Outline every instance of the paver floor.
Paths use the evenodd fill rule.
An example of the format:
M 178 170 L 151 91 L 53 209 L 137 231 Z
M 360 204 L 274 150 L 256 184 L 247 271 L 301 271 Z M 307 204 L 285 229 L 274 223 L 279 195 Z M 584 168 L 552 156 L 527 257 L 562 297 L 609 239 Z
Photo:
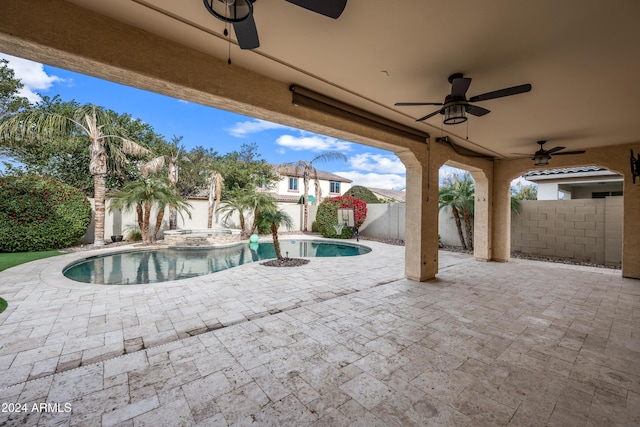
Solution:
M 250 264 L 206 276 L 154 285 L 122 286 L 87 285 L 69 281 L 60 274 L 63 266 L 87 253 L 46 259 L 0 272 L 0 293 L 11 305 L 0 317 L 0 425 L 245 426 L 331 426 L 518 425 L 581 426 L 640 425 L 640 281 L 622 278 L 619 271 L 521 260 L 504 263 L 483 263 L 465 255 L 441 252 L 438 280 L 421 284 L 403 278 L 404 248 L 363 241 L 374 250 L 370 254 L 346 258 L 313 258 L 309 264 L 291 270 Z

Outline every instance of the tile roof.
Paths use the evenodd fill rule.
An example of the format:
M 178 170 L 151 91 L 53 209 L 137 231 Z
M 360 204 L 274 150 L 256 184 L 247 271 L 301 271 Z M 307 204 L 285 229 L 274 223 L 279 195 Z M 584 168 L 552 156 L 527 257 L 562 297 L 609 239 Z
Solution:
M 605 171 L 609 172 L 607 169 L 595 166 L 588 166 L 584 167 L 565 168 L 542 170 L 537 170 L 531 171 L 523 175 L 523 177 L 542 176 L 556 175 L 578 173 L 592 172 Z
M 330 181 L 351 183 L 352 180 L 329 172 L 316 169 L 319 179 L 324 180 Z M 295 176 L 302 177 L 301 171 L 298 171 L 298 175 L 294 175 L 295 168 L 291 166 L 273 165 L 274 169 L 279 175 L 286 176 Z
M 406 192 L 401 190 L 393 190 L 368 187 L 366 187 L 375 194 L 383 197 L 388 199 L 392 199 L 401 202 L 406 202 Z

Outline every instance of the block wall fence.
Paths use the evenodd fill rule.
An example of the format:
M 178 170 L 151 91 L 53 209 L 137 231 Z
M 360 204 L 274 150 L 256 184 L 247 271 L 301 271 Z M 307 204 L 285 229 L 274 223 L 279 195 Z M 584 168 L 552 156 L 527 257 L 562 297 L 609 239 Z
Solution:
M 511 251 L 551 257 L 569 258 L 609 265 L 620 265 L 622 252 L 622 224 L 623 212 L 622 197 L 608 197 L 604 199 L 554 200 L 546 201 L 523 201 L 521 215 L 511 215 Z M 361 236 L 404 240 L 406 204 L 402 203 L 369 204 L 367 218 L 360 230 Z M 108 213 L 105 222 L 105 238 L 108 242 L 111 235 L 127 235 L 127 231 L 136 227 L 135 212 L 120 212 Z M 191 217 L 178 218 L 178 228 L 207 228 L 208 204 L 207 200 L 191 200 Z M 444 245 L 461 246 L 454 220 L 449 211 L 441 211 L 439 215 L 439 236 Z M 302 205 L 280 204 L 280 208 L 285 210 L 293 220 L 293 231 L 302 230 L 303 210 Z M 240 228 L 237 214 L 232 215 L 224 222 L 224 214 L 218 213 L 214 218 L 214 224 L 230 228 Z M 85 245 L 93 242 L 93 222 L 82 241 Z M 309 231 L 318 207 L 310 204 L 308 226 Z M 168 229 L 168 212 L 166 211 L 162 229 Z M 249 215 L 245 220 L 250 224 L 253 218 Z M 156 214 L 152 212 L 152 223 Z M 160 231 L 159 238 L 164 236 Z

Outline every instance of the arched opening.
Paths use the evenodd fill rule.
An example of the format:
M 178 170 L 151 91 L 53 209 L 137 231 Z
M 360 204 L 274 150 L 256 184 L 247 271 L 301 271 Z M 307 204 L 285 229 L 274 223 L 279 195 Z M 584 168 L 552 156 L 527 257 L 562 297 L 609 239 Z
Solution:
M 456 247 L 473 254 L 476 259 L 486 261 L 491 259 L 490 252 L 489 217 L 490 191 L 489 180 L 486 173 L 483 169 L 452 160 L 448 160 L 440 167 L 439 174 L 439 237 L 443 245 Z

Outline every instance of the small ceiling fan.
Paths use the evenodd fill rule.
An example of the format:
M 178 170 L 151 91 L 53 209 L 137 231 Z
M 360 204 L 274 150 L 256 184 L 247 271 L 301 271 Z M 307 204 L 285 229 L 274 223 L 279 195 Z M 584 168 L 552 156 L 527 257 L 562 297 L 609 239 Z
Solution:
M 567 147 L 558 146 L 548 150 L 545 150 L 543 146 L 548 141 L 544 140 L 536 141 L 540 146 L 539 150 L 532 154 L 514 153 L 511 154 L 521 155 L 532 156 L 531 159 L 534 160 L 534 166 L 544 166 L 548 165 L 550 160 L 552 156 L 563 155 L 583 154 L 586 150 L 562 151 Z
M 472 78 L 466 78 L 460 73 L 450 75 L 448 79 L 452 86 L 451 94 L 446 96 L 444 102 L 401 102 L 395 103 L 395 106 L 417 106 L 430 105 L 441 106 L 443 107 L 415 121 L 423 121 L 432 117 L 439 113 L 445 115 L 444 124 L 454 125 L 467 121 L 466 113 L 479 117 L 488 114 L 490 110 L 471 104 L 473 103 L 529 92 L 532 88 L 531 84 L 525 84 L 489 92 L 471 97 L 467 101 L 466 93 L 471 83 Z
M 232 23 L 239 45 L 241 49 L 254 49 L 260 46 L 256 25 L 253 16 L 253 4 L 257 0 L 202 0 L 208 12 L 218 19 L 226 23 Z M 316 13 L 335 19 L 339 17 L 345 8 L 347 0 L 285 0 Z

